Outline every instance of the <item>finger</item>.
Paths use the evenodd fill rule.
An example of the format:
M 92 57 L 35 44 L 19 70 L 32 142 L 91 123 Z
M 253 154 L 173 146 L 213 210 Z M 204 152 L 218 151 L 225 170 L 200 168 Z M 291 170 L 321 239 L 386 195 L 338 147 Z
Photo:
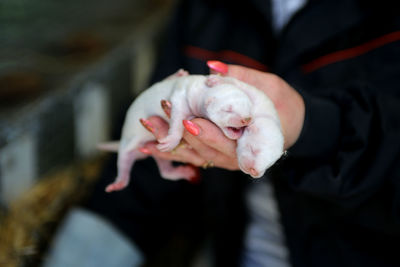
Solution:
M 269 79 L 264 78 L 267 76 L 270 76 L 271 74 L 257 70 L 238 65 L 229 65 L 229 67 L 226 75 L 232 77 L 233 77 L 244 82 L 252 85 L 258 88 L 265 85 L 265 83 L 268 83 Z
M 220 61 L 212 60 L 206 62 L 210 70 L 210 74 L 220 74 L 224 76 L 228 76 L 233 77 L 244 82 L 252 85 L 256 87 L 264 86 L 269 79 L 265 79 L 265 76 L 268 76 L 268 78 L 273 78 L 273 75 L 269 73 L 260 71 L 255 69 L 249 68 L 243 66 L 230 64 L 226 64 Z
M 194 149 L 186 148 L 179 148 L 175 153 L 167 152 L 162 152 L 158 150 L 156 146 L 157 142 L 153 141 L 145 144 L 143 147 L 139 148 L 140 151 L 145 154 L 160 158 L 161 159 L 180 162 L 184 163 L 188 163 L 198 167 L 203 167 L 206 163 L 211 161 L 215 167 L 218 167 L 231 170 L 238 170 L 239 168 L 236 158 L 232 158 L 219 152 L 215 150 L 204 156 L 199 155 Z M 210 154 L 216 153 L 214 157 Z
M 212 148 L 217 151 L 221 152 L 222 154 L 236 156 L 236 142 L 233 140 L 227 138 L 220 129 L 214 124 L 206 119 L 196 118 L 191 121 L 199 128 L 199 132 L 197 136 L 195 136 L 186 131 L 185 131 L 184 135 L 184 139 L 201 155 L 206 155 L 210 151 L 205 148 L 204 145 Z
M 203 165 L 205 161 L 195 150 L 187 148 L 179 148 L 175 153 L 167 152 L 162 152 L 157 149 L 157 142 L 147 142 L 143 147 L 148 151 L 144 154 L 146 154 L 166 160 L 168 160 L 192 164 L 196 166 L 201 166 Z
M 241 81 L 251 85 L 258 89 L 267 95 L 272 101 L 277 108 L 281 103 L 280 99 L 285 99 L 288 97 L 280 98 L 280 96 L 282 93 L 281 87 L 285 85 L 281 83 L 284 81 L 276 75 L 271 73 L 265 72 L 250 68 L 238 65 L 227 65 L 228 68 L 225 76 L 233 77 Z
M 143 153 L 155 157 L 166 160 L 179 162 L 186 163 L 199 167 L 204 167 L 207 163 L 211 162 L 214 167 L 218 167 L 230 170 L 239 170 L 237 159 L 235 159 L 221 153 L 213 159 L 205 158 L 199 155 L 195 150 L 187 149 L 181 149 L 176 153 L 165 152 L 161 152 L 156 148 L 157 142 L 149 142 L 151 143 L 146 143 L 144 147 L 138 149 Z
M 179 153 L 163 152 L 160 151 L 156 148 L 157 142 L 149 142 L 144 146 L 143 146 L 141 151 L 146 154 L 159 157 L 159 158 L 168 160 L 172 160 L 186 163 L 190 163 L 197 166 L 201 166 L 204 162 L 204 158 L 201 158 L 194 150 L 187 148 L 179 148 Z M 156 139 L 158 140 L 168 135 L 169 124 L 164 120 L 160 117 L 156 116 L 152 116 L 147 119 L 141 120 L 142 124 L 144 123 L 146 128 L 151 132 L 152 132 Z
M 226 75 L 228 71 L 228 65 L 222 62 L 214 60 L 211 60 L 207 61 L 207 64 L 210 69 L 210 73 L 213 74 L 217 74 Z
M 247 68 L 239 65 L 236 65 L 226 64 L 220 61 L 214 60 L 210 60 L 206 62 L 208 67 L 209 67 L 211 75 L 212 74 L 219 74 L 225 76 L 231 76 L 243 81 L 248 82 L 249 79 L 252 79 L 252 75 L 248 75 L 248 72 L 250 72 L 254 69 Z
M 239 168 L 237 159 L 236 154 L 236 142 L 225 137 L 225 136 L 222 132 L 216 125 L 209 121 L 201 118 L 197 118 L 192 120 L 195 126 L 198 127 L 198 134 L 195 136 L 190 133 L 185 131 L 183 138 L 199 155 L 202 158 L 207 159 L 207 161 L 212 161 L 216 167 L 219 167 L 231 170 L 238 170 Z
M 169 125 L 165 120 L 158 116 L 152 116 L 146 119 L 141 119 L 140 121 L 145 128 L 154 135 L 157 140 L 166 137 L 168 133 Z

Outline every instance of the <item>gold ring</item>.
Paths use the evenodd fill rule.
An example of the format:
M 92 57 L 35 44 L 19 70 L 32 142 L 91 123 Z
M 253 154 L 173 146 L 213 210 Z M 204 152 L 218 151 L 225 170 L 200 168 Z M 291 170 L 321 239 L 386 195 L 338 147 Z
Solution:
M 171 151 L 171 154 L 176 154 L 177 150 L 180 148 L 186 148 L 186 144 L 182 139 L 179 144 Z
M 206 168 L 214 167 L 214 162 L 210 160 L 209 160 L 205 162 L 202 166 L 203 169 L 208 169 Z

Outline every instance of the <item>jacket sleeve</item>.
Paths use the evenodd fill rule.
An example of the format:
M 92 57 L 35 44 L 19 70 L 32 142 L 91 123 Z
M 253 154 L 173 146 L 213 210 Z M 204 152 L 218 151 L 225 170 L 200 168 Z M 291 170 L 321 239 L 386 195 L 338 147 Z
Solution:
M 396 192 L 395 188 L 400 191 L 400 83 L 400 71 L 390 72 L 382 71 L 379 77 L 383 77 L 384 83 L 376 83 L 354 82 L 341 88 L 336 88 L 323 96 L 302 93 L 306 107 L 306 114 L 302 132 L 297 142 L 289 151 L 287 159 L 292 173 L 287 176 L 291 185 L 297 190 L 319 196 L 346 206 L 359 204 L 384 187 L 390 186 L 398 197 L 400 192 Z

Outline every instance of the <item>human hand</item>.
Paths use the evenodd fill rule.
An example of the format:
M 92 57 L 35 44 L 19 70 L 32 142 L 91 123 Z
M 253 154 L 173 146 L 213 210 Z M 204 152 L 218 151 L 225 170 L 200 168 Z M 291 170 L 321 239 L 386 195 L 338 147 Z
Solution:
M 185 121 L 184 125 L 186 129 L 181 144 L 171 152 L 161 152 L 156 148 L 157 142 L 149 142 L 140 151 L 150 155 L 164 159 L 187 163 L 197 166 L 210 167 L 210 165 L 230 170 L 239 170 L 236 154 L 236 141 L 227 138 L 217 126 L 208 120 L 197 118 L 190 121 Z M 276 75 L 259 71 L 236 65 L 227 65 L 221 62 L 215 61 L 209 61 L 208 64 L 213 74 L 218 73 L 224 75 L 233 77 L 254 86 L 265 93 L 273 102 L 278 113 L 280 119 L 285 142 L 284 149 L 287 149 L 295 143 L 299 136 L 303 125 L 305 109 L 304 102 L 300 94 L 282 79 Z M 145 125 L 150 126 L 152 132 L 158 140 L 166 136 L 168 132 L 168 123 L 161 118 L 155 116 L 147 119 Z M 169 103 L 165 102 L 163 107 L 168 116 L 171 107 Z
M 172 152 L 162 152 L 158 150 L 156 141 L 146 143 L 144 147 L 140 148 L 140 151 L 146 154 L 163 159 L 176 161 L 186 163 L 205 168 L 214 166 L 230 170 L 239 170 L 236 154 L 236 141 L 227 138 L 217 126 L 210 121 L 200 118 L 196 118 L 190 121 L 184 121 L 185 131 L 181 142 Z M 169 124 L 159 116 L 153 116 L 141 121 L 146 128 L 153 133 L 157 140 L 165 137 L 168 133 Z M 166 112 L 168 115 L 168 106 Z

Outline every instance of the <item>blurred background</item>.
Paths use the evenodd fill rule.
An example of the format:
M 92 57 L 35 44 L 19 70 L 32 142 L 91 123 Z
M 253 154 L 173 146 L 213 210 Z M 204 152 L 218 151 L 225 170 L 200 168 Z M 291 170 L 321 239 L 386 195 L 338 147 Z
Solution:
M 72 206 L 84 198 L 98 174 L 104 156 L 96 148 L 96 144 L 110 139 L 115 126 L 114 122 L 121 114 L 121 109 L 129 104 L 135 95 L 146 87 L 153 65 L 158 38 L 174 4 L 172 0 L 74 0 L 64 1 L 42 0 L 1 0 L 0 5 L 0 266 L 41 266 L 49 256 L 54 234 Z M 120 242 L 120 251 L 128 250 L 130 254 L 136 254 Z M 136 255 L 139 263 L 141 255 Z M 109 230 L 103 229 L 103 234 Z

